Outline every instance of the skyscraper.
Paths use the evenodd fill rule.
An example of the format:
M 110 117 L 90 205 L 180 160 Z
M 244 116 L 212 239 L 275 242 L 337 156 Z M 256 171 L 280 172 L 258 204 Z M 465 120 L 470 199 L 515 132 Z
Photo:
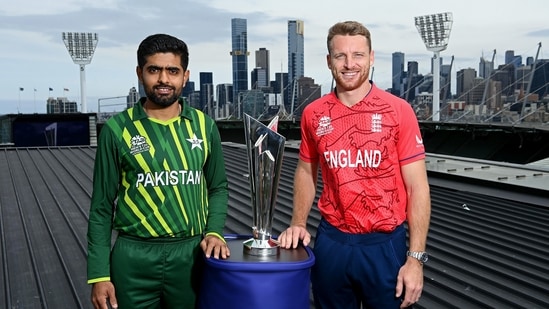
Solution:
M 254 68 L 251 74 L 251 81 L 252 85 L 251 89 L 259 89 L 264 90 L 268 88 L 269 86 L 269 81 L 267 75 L 267 71 L 265 68 L 257 67 L 255 68 Z
M 402 83 L 404 75 L 404 53 L 400 52 L 394 52 L 392 55 L 392 88 L 391 93 L 397 96 L 401 96 Z
M 288 111 L 293 112 L 294 105 L 297 104 L 297 80 L 304 76 L 304 22 L 300 20 L 288 20 L 288 76 L 289 94 L 286 106 Z
M 423 75 L 419 74 L 419 63 L 416 61 L 408 61 L 407 65 L 406 78 L 405 83 L 403 83 L 403 92 L 400 96 L 409 102 L 414 102 L 416 95 L 418 86 L 422 85 L 425 79 Z
M 240 18 L 233 18 L 231 21 L 232 45 L 232 49 L 230 53 L 232 57 L 233 88 L 233 100 L 234 104 L 238 104 L 239 93 L 244 92 L 248 90 L 248 58 L 249 53 L 247 49 L 247 20 Z
M 266 80 L 258 79 L 258 84 L 255 88 L 267 87 L 269 86 L 270 80 L 270 55 L 269 51 L 265 48 L 261 48 L 255 52 L 255 60 L 256 68 L 259 68 L 264 69 Z
M 215 116 L 222 118 L 228 118 L 231 113 L 231 107 L 233 107 L 232 103 L 233 93 L 233 88 L 232 84 L 224 83 L 226 84 L 218 84 L 216 87 L 216 106 L 217 104 L 216 110 L 218 111 Z
M 280 73 L 275 73 L 275 79 L 271 84 L 274 93 L 276 93 L 280 94 L 279 99 L 280 97 L 280 101 L 277 101 L 276 104 L 282 106 L 279 108 L 283 108 L 285 113 L 289 112 L 286 106 L 290 106 L 286 103 L 288 96 L 289 91 L 287 87 L 284 86 L 288 84 L 288 73 L 284 72 L 278 72 Z
M 199 75 L 200 85 L 199 90 L 200 88 L 200 110 L 205 111 L 208 115 L 212 115 L 214 97 L 213 90 L 213 72 L 200 72 Z
M 472 90 L 474 85 L 474 81 L 477 75 L 475 70 L 471 68 L 462 69 L 457 72 L 456 77 L 457 81 L 456 82 L 456 94 L 459 100 L 467 100 L 468 94 Z
M 139 100 L 139 93 L 138 93 L 136 88 L 135 87 L 131 87 L 129 91 L 129 93 L 126 100 L 126 108 L 130 108 L 134 106 Z
M 514 54 L 514 50 L 509 50 L 505 51 L 505 64 L 508 64 L 512 62 L 515 56 Z
M 514 50 L 507 50 L 505 53 L 505 64 L 514 64 L 512 65 L 516 68 L 522 65 L 522 56 L 514 54 Z
M 190 81 L 189 79 L 185 85 L 185 87 L 183 88 L 181 96 L 187 99 L 194 93 L 195 89 L 195 85 L 194 81 Z M 140 86 L 142 85 L 141 83 Z
M 416 61 L 408 61 L 407 66 L 407 75 L 408 77 L 412 77 L 419 74 L 419 63 Z
M 440 68 L 441 70 L 440 74 L 441 80 L 440 89 L 441 87 L 440 98 L 441 100 L 445 100 L 450 99 L 452 94 L 451 90 L 452 80 L 451 76 L 452 68 L 452 64 L 442 64 Z
M 530 88 L 531 93 L 537 93 L 540 99 L 546 97 L 549 93 L 549 85 L 548 81 L 549 71 L 549 60 L 545 59 L 538 59 L 535 66 L 535 70 L 533 74 L 532 84 Z
M 492 61 L 488 61 L 483 57 L 481 57 L 479 63 L 479 77 L 485 78 L 485 79 L 489 78 L 491 74 L 494 69 L 494 64 Z

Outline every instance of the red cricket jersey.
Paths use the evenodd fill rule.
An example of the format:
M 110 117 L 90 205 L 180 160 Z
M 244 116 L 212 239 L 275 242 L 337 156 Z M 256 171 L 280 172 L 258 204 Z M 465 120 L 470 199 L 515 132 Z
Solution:
M 304 109 L 301 122 L 301 132 L 300 159 L 306 162 L 318 162 L 321 168 L 323 184 L 323 190 L 318 203 L 318 208 L 325 219 L 331 224 L 344 232 L 353 233 L 390 232 L 406 220 L 407 195 L 400 170 L 400 166 L 425 158 L 425 152 L 417 119 L 409 103 L 389 93 L 378 88 L 372 82 L 372 88 L 364 99 L 351 107 L 345 106 L 333 92 L 314 101 Z

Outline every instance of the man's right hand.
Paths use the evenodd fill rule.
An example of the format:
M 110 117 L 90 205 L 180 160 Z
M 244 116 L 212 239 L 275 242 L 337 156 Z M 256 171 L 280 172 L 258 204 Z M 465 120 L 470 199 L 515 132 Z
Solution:
M 113 284 L 109 281 L 104 281 L 102 282 L 97 282 L 93 284 L 92 289 L 92 293 L 91 297 L 92 303 L 95 309 L 109 309 L 107 302 L 109 302 L 111 307 L 114 309 L 118 308 L 117 302 L 115 294 L 115 289 Z
M 278 240 L 280 247 L 287 249 L 293 248 L 296 249 L 299 243 L 299 240 L 302 240 L 303 245 L 306 246 L 310 243 L 311 238 L 311 234 L 307 231 L 305 227 L 297 225 L 292 225 L 282 232 L 278 238 Z

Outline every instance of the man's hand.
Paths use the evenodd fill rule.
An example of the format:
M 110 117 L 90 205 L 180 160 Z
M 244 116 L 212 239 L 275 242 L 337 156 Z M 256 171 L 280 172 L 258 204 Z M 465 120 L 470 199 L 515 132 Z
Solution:
M 118 308 L 117 302 L 115 294 L 115 289 L 113 284 L 109 281 L 102 282 L 97 282 L 92 285 L 92 292 L 91 297 L 92 303 L 95 309 L 109 309 L 107 302 L 109 302 L 110 306 L 114 309 Z
M 400 308 L 406 308 L 419 301 L 422 292 L 423 286 L 423 265 L 417 260 L 408 256 L 406 263 L 400 268 L 399 273 L 397 278 L 396 293 L 396 297 L 401 297 L 404 291 L 404 298 Z
M 310 242 L 311 238 L 311 234 L 307 231 L 305 227 L 297 225 L 292 225 L 282 232 L 278 238 L 278 241 L 281 247 L 287 249 L 292 248 L 296 249 L 299 243 L 299 240 L 302 240 L 304 246 L 307 246 Z
M 204 252 L 206 258 L 210 258 L 212 256 L 217 259 L 221 258 L 224 259 L 228 258 L 230 255 L 230 250 L 228 246 L 224 241 L 217 237 L 213 235 L 208 235 L 201 241 L 200 246 Z

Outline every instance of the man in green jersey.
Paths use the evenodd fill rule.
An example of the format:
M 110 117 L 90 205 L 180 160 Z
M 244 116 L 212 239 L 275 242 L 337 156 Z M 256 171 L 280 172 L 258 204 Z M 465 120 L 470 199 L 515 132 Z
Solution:
M 148 37 L 141 42 L 137 52 L 137 75 L 147 94 L 134 106 L 110 118 L 100 132 L 95 160 L 93 188 L 88 229 L 88 283 L 92 285 L 92 302 L 95 308 L 159 308 L 193 308 L 198 294 L 199 281 L 204 262 L 202 256 L 225 259 L 231 254 L 222 235 L 226 217 L 228 197 L 227 181 L 219 132 L 214 121 L 202 112 L 190 107 L 180 96 L 189 77 L 187 44 L 177 38 L 164 34 L 156 34 Z M 118 235 L 111 250 L 111 237 L 113 229 Z

